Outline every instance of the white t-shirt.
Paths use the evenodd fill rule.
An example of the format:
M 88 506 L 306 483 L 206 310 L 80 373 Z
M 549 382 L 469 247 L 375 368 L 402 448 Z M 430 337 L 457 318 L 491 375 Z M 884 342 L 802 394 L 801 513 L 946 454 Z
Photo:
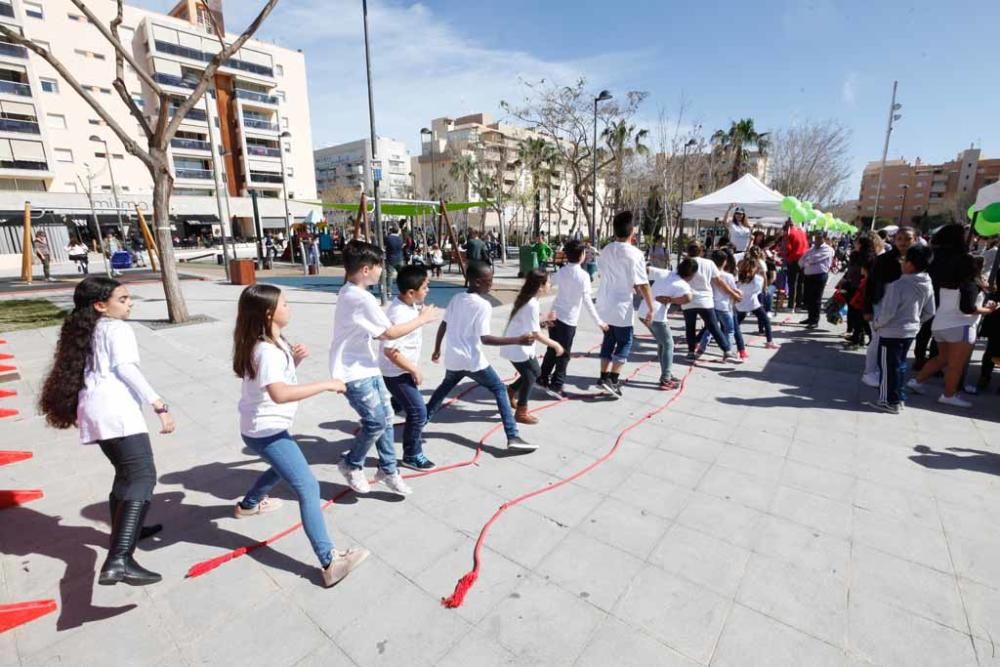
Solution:
M 733 308 L 733 299 L 728 292 L 713 284 L 713 292 L 714 308 L 719 311 L 723 311 L 730 312 Z M 720 276 L 725 283 L 732 289 L 737 289 L 735 276 L 725 271 L 720 271 Z
M 504 336 L 509 337 L 517 337 L 540 331 L 540 306 L 537 298 L 533 298 L 517 311 L 507 324 Z M 526 345 L 506 345 L 501 347 L 500 356 L 513 362 L 523 362 L 536 356 L 535 344 Z
M 293 357 L 286 342 L 279 340 L 277 345 L 266 341 L 261 341 L 256 344 L 253 351 L 253 363 L 256 370 L 256 377 L 251 380 L 248 376 L 243 378 L 239 403 L 240 425 L 241 434 L 252 437 L 268 437 L 289 429 L 292 424 L 298 405 L 297 401 L 280 404 L 274 402 L 265 388 L 270 384 L 281 383 L 292 385 L 297 384 L 296 368 Z
M 406 372 L 386 357 L 385 352 L 390 349 L 397 349 L 407 359 L 416 366 L 419 365 L 423 339 L 422 328 L 418 328 L 406 336 L 393 340 L 382 341 L 380 347 L 379 364 L 381 372 L 384 377 L 398 377 Z M 386 315 L 393 325 L 409 323 L 419 316 L 419 308 L 415 305 L 408 305 L 396 297 L 387 310 Z
M 648 271 L 653 282 L 651 290 L 654 303 L 653 321 L 666 323 L 669 309 L 668 305 L 656 301 L 657 297 L 663 297 L 676 298 L 691 294 L 691 286 L 675 272 L 667 270 L 649 267 Z M 642 318 L 646 313 L 646 307 L 644 302 L 639 305 L 638 315 Z
M 635 285 L 648 284 L 649 280 L 647 275 L 644 258 L 641 252 L 631 244 L 615 241 L 605 247 L 598 258 L 598 267 L 600 274 L 600 281 L 597 298 L 597 311 L 602 320 L 609 325 L 623 327 L 633 326 L 634 313 L 633 298 Z
M 375 339 L 381 336 L 392 324 L 381 309 L 375 297 L 363 288 L 348 282 L 339 291 L 335 310 L 333 332 L 329 356 L 329 368 L 331 377 L 346 383 L 380 375 L 377 346 L 373 345 Z
M 486 299 L 477 294 L 467 292 L 453 296 L 446 310 L 443 320 L 447 325 L 443 355 L 446 370 L 475 372 L 483 369 L 490 365 L 484 353 L 480 337 L 490 334 L 490 322 L 492 315 L 492 306 Z
M 589 275 L 579 264 L 567 263 L 552 276 L 552 284 L 559 289 L 552 306 L 558 320 L 570 326 L 578 326 L 581 308 L 585 308 L 599 327 L 603 323 L 600 318 L 593 303 L 591 295 L 591 281 Z
M 745 227 L 730 221 L 728 224 L 728 230 L 729 238 L 737 253 L 744 253 L 749 246 L 751 241 L 752 231 L 749 227 Z
M 692 300 L 682 306 L 683 310 L 698 308 L 715 308 L 715 302 L 713 294 L 713 280 L 722 273 L 713 261 L 697 256 L 694 260 L 698 267 L 697 271 L 692 277 L 689 282 L 692 292 Z
M 760 274 L 756 274 L 749 283 L 738 283 L 737 288 L 742 292 L 742 298 L 736 305 L 736 310 L 740 312 L 752 312 L 761 306 L 760 298 L 764 285 L 764 279 Z
M 84 374 L 84 386 L 78 394 L 77 420 L 81 442 L 85 444 L 142 433 L 148 433 L 148 429 L 142 411 L 142 403 L 152 404 L 158 397 L 138 371 L 139 351 L 134 332 L 125 321 L 104 317 L 97 321 L 92 341 L 93 356 Z M 119 373 L 129 367 L 131 377 L 137 376 L 137 380 L 127 384 Z

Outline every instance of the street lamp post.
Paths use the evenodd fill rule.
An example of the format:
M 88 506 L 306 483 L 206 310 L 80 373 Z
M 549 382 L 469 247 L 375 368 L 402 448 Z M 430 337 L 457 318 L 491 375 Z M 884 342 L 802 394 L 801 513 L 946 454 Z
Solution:
M 421 136 L 426 135 L 429 137 L 431 162 L 431 183 L 427 193 L 428 199 L 434 199 L 433 195 L 435 186 L 435 144 L 432 130 L 425 127 L 420 130 Z M 439 234 L 438 219 L 436 211 L 432 216 L 432 225 L 436 236 Z M 440 239 L 436 238 L 437 242 L 440 243 Z
M 903 106 L 896 102 L 896 97 L 898 81 L 894 81 L 893 84 L 892 94 L 882 157 L 876 191 L 872 217 L 872 227 L 873 231 L 876 223 L 882 184 L 885 166 L 891 134 L 893 129 L 893 123 L 901 118 L 901 115 L 896 113 Z
M 121 208 L 119 203 L 116 183 L 112 166 L 110 151 L 106 140 L 96 135 L 90 136 L 90 141 L 102 143 L 104 147 L 111 184 L 112 192 L 116 210 L 117 219 L 123 247 L 126 241 L 125 236 L 124 227 L 121 215 Z
M 592 214 L 590 228 L 590 240 L 596 249 L 598 242 L 596 237 L 597 185 L 597 119 L 598 103 L 604 101 L 609 100 L 613 97 L 610 92 L 606 90 L 602 90 L 594 100 L 593 125 L 592 170 Z
M 285 234 L 287 242 L 289 246 L 290 257 L 290 261 L 294 263 L 294 245 L 291 234 L 289 202 L 288 198 L 287 177 L 287 171 L 284 156 L 284 140 L 292 137 L 291 133 L 286 130 L 280 134 L 279 141 L 279 154 L 282 173 L 282 183 L 285 219 Z
M 373 187 L 375 200 L 374 217 L 376 240 L 378 247 L 383 250 L 384 236 L 381 222 L 380 181 L 380 168 L 375 168 L 378 149 L 375 122 L 370 45 L 368 25 L 368 11 L 367 0 L 362 0 L 365 53 L 369 110 L 370 134 L 372 157 L 372 162 L 369 168 L 373 176 Z M 388 291 L 388 271 L 383 271 L 380 280 L 380 301 L 382 305 L 386 304 Z
M 94 206 L 93 195 L 93 183 L 94 177 L 88 163 L 84 163 L 87 173 L 87 183 L 86 192 L 93 220 L 98 237 L 98 241 L 101 249 L 101 254 L 106 275 L 110 278 L 112 277 L 112 272 L 108 262 L 108 255 Z M 78 180 L 82 181 L 79 175 L 77 175 Z

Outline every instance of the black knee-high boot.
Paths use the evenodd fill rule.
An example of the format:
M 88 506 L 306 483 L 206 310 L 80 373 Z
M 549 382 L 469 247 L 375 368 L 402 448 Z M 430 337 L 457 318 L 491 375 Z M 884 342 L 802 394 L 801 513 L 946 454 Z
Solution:
M 143 525 L 140 531 L 139 538 L 141 540 L 152 536 L 162 531 L 163 527 L 162 524 L 152 524 L 150 525 Z M 110 517 L 113 523 L 116 512 L 118 503 L 118 498 L 112 492 L 109 496 Z
M 159 574 L 145 569 L 134 560 L 133 556 L 143 519 L 148 509 L 149 502 L 125 500 L 119 502 L 113 519 L 111 541 L 108 556 L 100 572 L 98 583 L 102 585 L 112 585 L 122 582 L 132 585 L 145 585 L 158 582 L 163 578 Z

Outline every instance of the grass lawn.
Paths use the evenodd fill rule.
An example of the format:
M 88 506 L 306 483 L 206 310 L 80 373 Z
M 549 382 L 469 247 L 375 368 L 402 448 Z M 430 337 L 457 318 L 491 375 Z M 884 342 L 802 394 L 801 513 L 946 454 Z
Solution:
M 16 299 L 0 302 L 0 332 L 37 328 L 61 324 L 65 316 L 65 312 L 50 301 L 45 299 Z

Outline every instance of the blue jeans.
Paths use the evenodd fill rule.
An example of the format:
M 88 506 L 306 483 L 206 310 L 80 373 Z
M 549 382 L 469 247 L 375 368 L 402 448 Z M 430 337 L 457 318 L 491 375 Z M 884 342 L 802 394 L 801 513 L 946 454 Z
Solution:
M 385 384 L 392 397 L 396 400 L 406 413 L 406 420 L 403 433 L 403 453 L 404 459 L 415 458 L 422 454 L 422 431 L 427 419 L 427 414 L 424 400 L 410 373 L 404 373 L 394 377 L 383 377 Z
M 695 352 L 698 342 L 698 337 L 696 333 L 697 319 L 701 317 L 707 330 L 724 352 L 729 352 L 730 346 L 727 337 L 723 336 L 715 310 L 710 308 L 690 308 L 683 311 L 685 322 L 686 341 L 691 355 Z
M 259 477 L 240 503 L 246 509 L 255 507 L 282 478 L 288 483 L 298 499 L 301 519 L 305 533 L 322 567 L 329 566 L 334 546 L 329 536 L 322 513 L 318 482 L 313 475 L 297 443 L 286 430 L 275 435 L 259 438 L 243 435 L 242 440 L 251 450 L 265 460 L 272 467 Z
M 650 329 L 657 344 L 657 354 L 661 370 L 660 381 L 663 382 L 672 379 L 673 337 L 672 333 L 666 322 L 659 322 L 655 321 L 650 324 Z
M 715 316 L 722 336 L 728 345 L 722 349 L 727 353 L 732 347 L 732 340 L 735 339 L 737 349 L 741 351 L 745 349 L 745 345 L 742 337 L 742 333 L 734 326 L 734 319 L 732 311 L 718 310 L 714 310 Z M 699 336 L 699 349 L 703 350 L 707 347 L 711 333 L 707 325 L 701 332 Z
M 768 313 L 763 305 L 752 311 L 756 318 L 758 323 L 758 327 L 764 331 L 768 343 L 773 342 L 772 330 Z M 749 313 L 737 311 L 735 329 L 736 333 L 740 331 L 740 325 Z M 739 333 L 738 340 L 742 340 L 742 335 Z
M 393 412 L 391 405 L 391 397 L 381 375 L 346 383 L 346 396 L 350 405 L 360 416 L 360 428 L 354 444 L 345 457 L 346 464 L 358 470 L 364 466 L 365 459 L 372 446 L 376 447 L 379 459 L 379 469 L 388 474 L 394 474 L 397 470 L 396 454 L 394 445 Z
M 470 377 L 477 383 L 493 393 L 499 410 L 507 439 L 518 437 L 519 433 L 507 394 L 506 387 L 491 365 L 478 371 L 469 371 L 447 370 L 441 384 L 434 392 L 426 407 L 428 423 L 431 420 L 449 394 L 460 381 L 466 377 Z
M 604 333 L 600 352 L 600 359 L 604 361 L 610 361 L 616 364 L 622 364 L 626 362 L 631 351 L 633 340 L 633 327 L 630 326 L 626 327 L 609 325 L 608 330 Z

